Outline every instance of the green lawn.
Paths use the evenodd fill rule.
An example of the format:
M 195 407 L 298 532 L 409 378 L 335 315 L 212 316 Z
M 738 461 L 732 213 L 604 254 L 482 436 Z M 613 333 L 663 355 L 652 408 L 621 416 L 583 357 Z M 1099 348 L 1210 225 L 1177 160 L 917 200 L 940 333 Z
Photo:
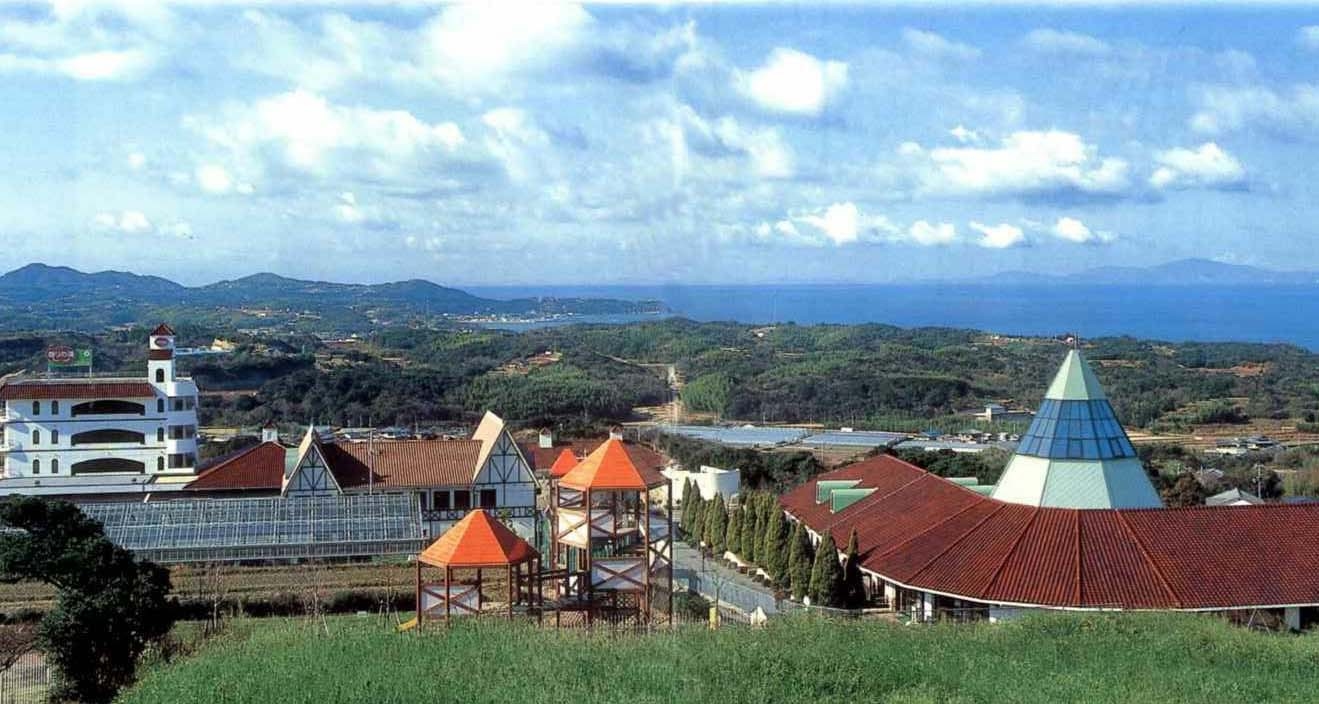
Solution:
M 329 620 L 330 635 L 307 620 L 246 620 L 184 661 L 151 669 L 123 701 L 136 703 L 219 702 L 496 702 L 500 704 L 597 702 L 615 704 L 639 702 L 948 702 L 1192 702 L 1313 701 L 1319 696 L 1319 637 L 1254 633 L 1198 616 L 1134 615 L 1041 615 L 1002 625 L 912 627 L 818 621 L 783 621 L 763 630 L 740 628 L 711 632 L 698 627 L 654 636 L 615 636 L 545 631 L 507 623 L 464 624 L 446 632 L 438 626 L 423 634 L 396 634 L 377 618 L 346 617 Z

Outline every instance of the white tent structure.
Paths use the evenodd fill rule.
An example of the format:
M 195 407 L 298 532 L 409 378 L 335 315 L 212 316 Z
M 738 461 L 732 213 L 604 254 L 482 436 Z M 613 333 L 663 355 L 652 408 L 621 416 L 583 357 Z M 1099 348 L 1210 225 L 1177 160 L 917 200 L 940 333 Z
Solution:
M 1149 480 L 1133 446 L 1119 423 L 1103 390 L 1081 353 L 1074 349 L 1069 351 L 1047 392 L 1035 417 L 991 494 L 993 498 L 1019 504 L 1064 508 L 1156 508 L 1162 506 L 1159 496 Z

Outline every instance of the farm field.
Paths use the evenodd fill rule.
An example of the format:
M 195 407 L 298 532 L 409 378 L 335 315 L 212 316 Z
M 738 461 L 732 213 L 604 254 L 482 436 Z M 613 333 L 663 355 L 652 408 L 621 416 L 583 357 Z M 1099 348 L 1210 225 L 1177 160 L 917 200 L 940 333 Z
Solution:
M 1319 636 L 1289 636 L 1248 631 L 1208 617 L 1170 614 L 1081 615 L 1056 613 L 995 625 L 906 627 L 868 621 L 784 620 L 763 629 L 744 627 L 711 631 L 698 627 L 647 636 L 556 632 L 508 622 L 461 623 L 449 631 L 437 627 L 420 634 L 394 634 L 391 621 L 377 616 L 339 617 L 324 621 L 273 619 L 235 621 L 229 631 L 182 660 L 149 668 L 137 686 L 120 697 L 127 704 L 178 702 L 586 702 L 757 702 L 785 701 L 980 702 L 1168 702 L 1313 701 L 1319 652 Z

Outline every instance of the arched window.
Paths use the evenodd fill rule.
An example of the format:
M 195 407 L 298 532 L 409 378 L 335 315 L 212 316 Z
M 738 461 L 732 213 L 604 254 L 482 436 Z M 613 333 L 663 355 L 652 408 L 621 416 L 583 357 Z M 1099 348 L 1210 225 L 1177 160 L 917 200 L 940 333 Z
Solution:
M 41 464 L 39 459 L 33 459 L 31 465 L 33 474 L 40 474 L 41 468 Z
M 164 432 L 165 434 L 164 428 L 157 428 L 157 442 L 164 442 L 165 437 Z
M 50 470 L 52 474 L 58 474 L 59 470 L 59 459 L 52 459 L 51 462 L 51 470 Z
M 34 400 L 32 403 L 32 410 L 31 412 L 33 416 L 40 415 L 40 402 Z
M 40 445 L 40 430 L 35 428 L 32 432 L 32 441 L 31 439 L 33 445 Z
M 51 414 L 57 415 L 60 409 L 59 400 L 52 400 L 51 403 L 50 410 Z
M 114 444 L 129 443 L 143 445 L 147 442 L 143 433 L 124 429 L 98 429 L 73 434 L 70 438 L 71 446 L 77 446 L 91 444 Z
M 51 444 L 58 445 L 59 441 L 59 429 L 51 429 L 51 435 L 50 440 Z
M 157 399 L 157 413 L 165 413 L 165 399 Z
M 164 369 L 157 368 L 155 375 L 155 381 L 158 383 L 163 383 L 165 380 L 165 376 Z
M 163 472 L 165 468 L 165 461 L 164 457 L 157 457 L 157 472 Z

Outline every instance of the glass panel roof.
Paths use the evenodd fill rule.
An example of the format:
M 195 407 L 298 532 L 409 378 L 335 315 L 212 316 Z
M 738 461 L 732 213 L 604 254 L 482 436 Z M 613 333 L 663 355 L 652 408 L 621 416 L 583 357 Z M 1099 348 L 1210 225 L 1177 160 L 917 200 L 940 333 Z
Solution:
M 1135 450 L 1115 416 L 1107 399 L 1089 400 L 1066 400 L 1044 399 L 1030 427 L 1022 437 L 1017 450 L 1018 454 L 1053 459 L 1105 460 L 1137 456 Z

